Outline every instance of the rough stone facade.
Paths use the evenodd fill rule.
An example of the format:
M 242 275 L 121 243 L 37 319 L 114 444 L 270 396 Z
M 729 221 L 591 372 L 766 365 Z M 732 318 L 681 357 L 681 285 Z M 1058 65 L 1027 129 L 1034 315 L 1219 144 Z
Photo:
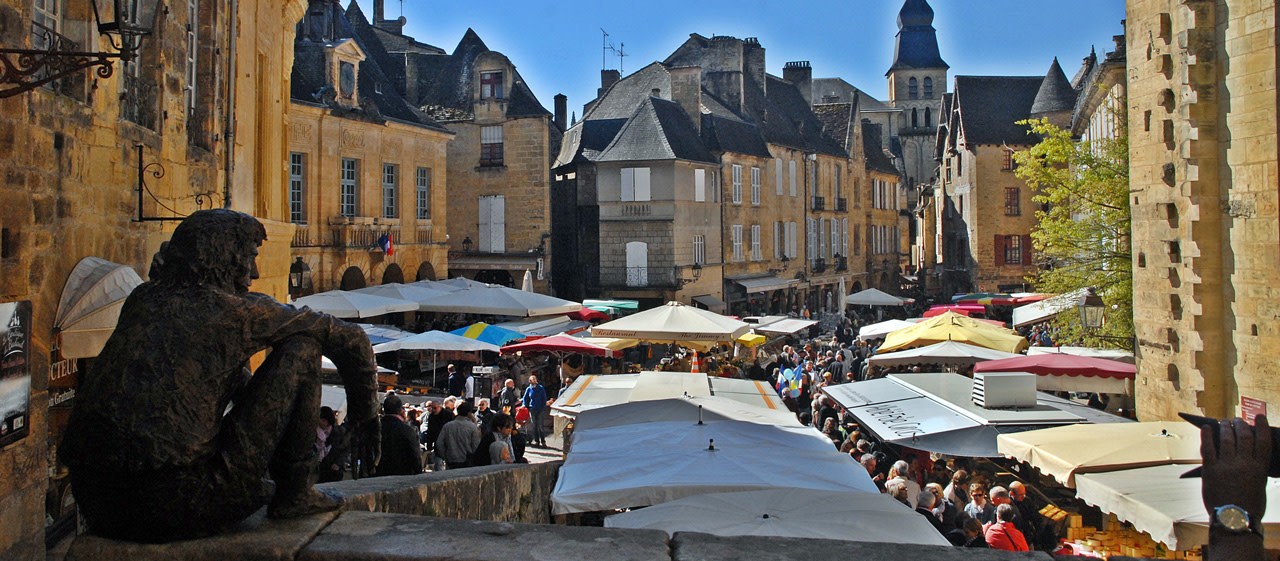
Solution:
M 44 559 L 47 516 L 56 523 L 49 531 L 53 537 L 74 527 L 74 503 L 67 499 L 63 470 L 49 462 L 60 435 L 60 423 L 74 399 L 74 381 L 60 380 L 58 391 L 50 390 L 51 367 L 64 374 L 77 364 L 59 361 L 54 319 L 65 282 L 78 261 L 91 255 L 128 266 L 145 278 L 153 254 L 171 233 L 174 222 L 133 222 L 138 216 L 136 145 L 143 145 L 143 162 L 164 165 L 164 177 L 145 176 L 150 195 L 141 203 L 144 217 L 185 215 L 197 209 L 226 206 L 258 216 L 269 235 L 258 260 L 261 277 L 252 288 L 285 299 L 291 229 L 283 202 L 283 132 L 287 122 L 288 61 L 292 59 L 293 30 L 307 3 L 301 0 L 273 1 L 240 0 L 237 13 L 229 14 L 229 1 L 205 0 L 196 3 L 194 81 L 187 76 L 189 10 L 173 6 L 158 18 L 159 31 L 144 41 L 136 76 L 117 63 L 112 78 L 99 78 L 87 70 L 56 85 L 0 100 L 0 144 L 9 147 L 0 157 L 5 182 L 0 188 L 0 229 L 4 231 L 0 265 L 0 301 L 30 300 L 33 304 L 30 435 L 0 451 L 0 559 Z M 0 40 L 6 48 L 31 48 L 32 2 L 5 0 L 0 1 L 0 27 L 8 31 Z M 107 46 L 94 29 L 92 8 L 88 2 L 68 2 L 60 25 L 62 34 L 89 50 Z M 230 58 L 230 30 L 237 29 L 235 56 Z M 237 79 L 227 84 L 232 65 Z
M 1275 3 L 1241 0 L 1131 0 L 1128 4 L 1128 68 L 1134 286 L 1138 366 L 1137 411 L 1142 420 L 1174 419 L 1180 410 L 1217 417 L 1239 415 L 1246 397 L 1268 404 L 1280 402 L 1280 295 L 1275 272 L 1280 271 L 1277 154 L 1277 39 Z

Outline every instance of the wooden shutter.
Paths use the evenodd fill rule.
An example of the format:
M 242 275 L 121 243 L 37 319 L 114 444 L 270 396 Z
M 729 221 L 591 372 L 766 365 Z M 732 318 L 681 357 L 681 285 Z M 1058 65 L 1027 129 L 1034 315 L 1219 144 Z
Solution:
M 1022 235 L 1022 264 L 1025 266 L 1033 266 L 1032 257 L 1032 241 L 1030 235 Z
M 1001 235 L 994 235 L 994 247 L 995 251 L 994 260 L 996 266 L 1005 266 L 1005 238 Z

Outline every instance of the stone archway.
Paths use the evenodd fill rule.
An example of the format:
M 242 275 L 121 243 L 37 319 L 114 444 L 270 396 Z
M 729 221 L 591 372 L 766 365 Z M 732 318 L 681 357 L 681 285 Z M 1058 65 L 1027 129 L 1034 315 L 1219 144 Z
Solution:
M 358 267 L 353 266 L 348 268 L 343 272 L 339 286 L 339 290 L 354 290 L 367 287 L 364 272 Z
M 428 280 L 433 281 L 438 280 L 433 265 L 429 262 L 422 262 L 418 268 L 415 276 L 415 280 L 418 281 Z
M 483 270 L 476 273 L 474 280 L 481 282 L 515 288 L 516 283 L 510 273 L 505 270 Z
M 392 263 L 384 270 L 382 277 L 382 284 L 387 284 L 396 283 L 403 284 L 405 279 L 402 269 L 398 264 Z
M 854 294 L 855 293 L 860 292 L 864 289 L 860 281 L 855 281 L 852 286 L 850 294 Z

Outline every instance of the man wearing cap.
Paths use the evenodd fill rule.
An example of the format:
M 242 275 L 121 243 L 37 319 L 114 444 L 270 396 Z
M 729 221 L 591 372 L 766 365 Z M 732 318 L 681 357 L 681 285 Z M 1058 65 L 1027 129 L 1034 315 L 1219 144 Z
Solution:
M 471 403 L 463 400 L 457 407 L 456 411 L 457 417 L 444 426 L 437 442 L 436 449 L 437 454 L 444 460 L 446 469 L 456 469 L 471 466 L 471 456 L 477 449 L 481 440 L 481 434 L 473 416 L 474 409 Z
M 376 475 L 380 476 L 399 475 L 411 475 L 422 473 L 423 469 L 422 459 L 416 431 L 405 420 L 403 402 L 398 395 L 390 394 L 383 401 L 382 433 L 383 451 L 382 456 L 377 466 Z

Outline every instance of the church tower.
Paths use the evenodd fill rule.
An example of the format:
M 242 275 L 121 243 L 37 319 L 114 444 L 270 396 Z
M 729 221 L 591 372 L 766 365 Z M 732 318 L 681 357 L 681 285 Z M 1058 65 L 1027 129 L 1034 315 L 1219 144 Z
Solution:
M 906 187 L 913 187 L 930 182 L 937 174 L 937 165 L 933 158 L 933 147 L 939 120 L 943 96 L 946 92 L 949 65 L 942 60 L 933 24 L 934 12 L 925 0 L 906 0 L 899 13 L 894 60 L 886 75 L 889 83 L 889 104 L 901 111 L 897 128 L 900 146 L 891 148 L 899 157 L 899 167 L 906 179 Z

